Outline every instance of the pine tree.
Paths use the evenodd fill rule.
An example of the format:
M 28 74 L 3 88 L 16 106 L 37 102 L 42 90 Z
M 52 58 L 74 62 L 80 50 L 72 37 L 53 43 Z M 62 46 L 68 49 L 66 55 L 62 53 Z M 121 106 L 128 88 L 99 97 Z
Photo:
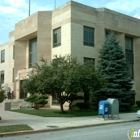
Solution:
M 119 100 L 119 106 L 120 111 L 124 111 L 132 109 L 131 108 L 134 104 L 134 97 L 135 93 L 132 89 L 132 80 L 129 74 L 127 64 L 124 53 L 122 49 L 123 48 L 119 46 L 119 43 L 116 38 L 114 33 L 110 33 L 107 37 L 106 41 L 105 41 L 101 50 L 100 49 L 99 62 L 98 68 L 101 73 L 103 76 L 107 81 L 107 87 L 97 92 L 97 96 L 99 100 L 101 100 L 109 98 L 115 98 Z

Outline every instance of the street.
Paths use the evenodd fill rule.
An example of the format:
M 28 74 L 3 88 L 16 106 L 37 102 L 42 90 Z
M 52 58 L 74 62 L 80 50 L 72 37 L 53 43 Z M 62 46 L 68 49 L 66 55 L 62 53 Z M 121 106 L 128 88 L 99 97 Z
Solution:
M 138 131 L 140 128 L 140 122 L 130 122 L 128 123 L 124 123 L 108 125 L 103 125 L 91 127 L 81 128 L 77 129 L 73 129 L 58 131 L 47 132 L 41 133 L 31 134 L 27 134 L 11 136 L 8 137 L 6 136 L 3 137 L 2 140 L 38 140 L 129 140 L 128 136 L 127 135 L 128 130 L 132 130 L 132 128 L 136 131 Z M 135 140 L 137 139 L 140 139 L 140 137 L 136 138 L 131 138 Z

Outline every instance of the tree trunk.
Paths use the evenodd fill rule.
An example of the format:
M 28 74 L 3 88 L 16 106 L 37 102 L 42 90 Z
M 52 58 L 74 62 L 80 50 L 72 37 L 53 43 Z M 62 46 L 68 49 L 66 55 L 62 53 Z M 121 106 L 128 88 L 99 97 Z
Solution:
M 89 90 L 85 88 L 83 89 L 84 95 L 84 102 L 89 101 Z
M 69 104 L 69 110 L 72 110 L 71 104 L 73 103 L 71 101 Z
M 61 103 L 60 101 L 60 106 L 62 114 L 64 112 L 63 105 L 62 101 Z

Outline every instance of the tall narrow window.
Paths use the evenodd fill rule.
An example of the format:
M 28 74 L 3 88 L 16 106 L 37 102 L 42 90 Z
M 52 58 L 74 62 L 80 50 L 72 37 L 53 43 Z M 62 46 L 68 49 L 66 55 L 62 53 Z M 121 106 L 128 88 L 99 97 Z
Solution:
M 60 105 L 60 104 L 56 99 L 52 97 L 52 105 Z
M 13 60 L 15 57 L 15 45 L 13 45 Z
M 37 38 L 33 38 L 35 39 L 31 39 L 29 42 L 29 67 L 34 67 L 36 65 L 37 61 Z
M 84 34 L 83 32 L 84 36 L 83 38 L 84 42 L 83 41 L 84 45 L 91 46 L 93 47 L 94 45 L 94 28 L 92 28 L 84 26 Z
M 1 53 L 1 63 L 5 62 L 5 50 L 2 50 Z
M 53 47 L 56 47 L 61 45 L 61 28 L 56 28 L 58 29 L 54 29 L 53 32 Z
M 126 60 L 128 63 L 129 73 L 132 78 L 134 78 L 134 73 L 133 70 L 134 72 L 133 68 L 134 62 L 133 49 L 133 38 L 131 37 L 126 36 L 125 39 L 125 50 Z
M 0 83 L 3 84 L 4 82 L 4 71 L 1 71 L 0 74 Z
M 13 73 L 12 80 L 14 83 L 14 69 L 13 67 Z
M 105 31 L 105 34 L 106 40 L 111 32 L 112 34 L 112 31 Z M 113 33 L 115 33 L 114 30 Z

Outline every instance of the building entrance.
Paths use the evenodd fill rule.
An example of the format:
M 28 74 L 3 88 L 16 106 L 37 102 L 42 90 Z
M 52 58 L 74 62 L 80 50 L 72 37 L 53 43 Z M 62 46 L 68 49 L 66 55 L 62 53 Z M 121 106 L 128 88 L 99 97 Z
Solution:
M 20 99 L 23 99 L 27 97 L 27 93 L 25 93 L 25 91 L 23 89 L 23 85 L 25 81 L 26 80 L 20 80 Z

